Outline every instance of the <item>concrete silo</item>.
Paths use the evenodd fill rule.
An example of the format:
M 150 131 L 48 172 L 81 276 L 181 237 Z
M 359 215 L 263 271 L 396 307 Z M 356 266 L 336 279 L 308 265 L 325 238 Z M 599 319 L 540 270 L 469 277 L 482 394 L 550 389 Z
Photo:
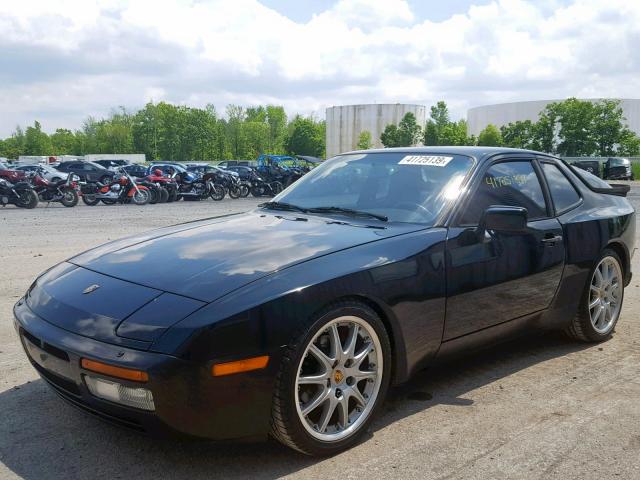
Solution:
M 388 124 L 399 124 L 406 113 L 410 112 L 414 114 L 419 125 L 424 128 L 428 114 L 426 106 L 410 104 L 365 104 L 359 105 L 334 106 L 326 109 L 326 159 L 337 154 L 357 149 L 357 145 L 361 131 L 370 131 L 374 148 L 381 148 L 380 135 Z

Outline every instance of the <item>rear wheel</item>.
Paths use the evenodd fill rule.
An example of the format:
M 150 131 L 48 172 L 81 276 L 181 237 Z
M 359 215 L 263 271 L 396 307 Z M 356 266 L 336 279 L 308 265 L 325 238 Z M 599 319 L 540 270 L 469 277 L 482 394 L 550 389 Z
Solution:
M 620 314 L 624 295 L 624 279 L 621 261 L 617 253 L 609 249 L 605 249 L 602 255 L 591 272 L 588 283 L 582 296 L 578 312 L 567 329 L 568 335 L 574 339 L 586 342 L 599 342 L 607 339 L 614 330 Z
M 239 186 L 237 185 L 233 185 L 229 187 L 228 192 L 230 198 L 235 199 L 239 198 L 241 195 L 241 190 Z
M 274 196 L 278 194 L 283 190 L 283 186 L 281 182 L 275 181 L 270 184 L 270 187 Z
M 159 189 L 159 203 L 165 203 L 168 201 L 169 195 L 168 191 L 165 188 L 161 187 Z
M 82 194 L 82 199 L 85 204 L 89 206 L 93 206 L 97 205 L 100 201 L 96 196 L 95 194 Z
M 147 203 L 154 204 L 155 204 L 159 202 L 159 198 L 160 198 L 158 189 L 153 188 L 148 191 L 149 193 L 149 202 Z
M 391 346 L 384 325 L 376 313 L 365 305 L 357 302 L 342 302 L 332 306 L 317 318 L 311 328 L 292 341 L 288 347 L 277 377 L 272 410 L 272 435 L 285 445 L 310 455 L 330 455 L 349 448 L 355 444 L 364 432 L 384 400 L 389 385 L 391 369 Z

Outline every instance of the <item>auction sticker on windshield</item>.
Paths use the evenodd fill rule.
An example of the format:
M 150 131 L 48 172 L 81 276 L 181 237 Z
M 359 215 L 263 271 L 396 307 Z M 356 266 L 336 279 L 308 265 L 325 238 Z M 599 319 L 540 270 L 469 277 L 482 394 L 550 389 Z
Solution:
M 454 158 L 450 156 L 435 156 L 413 155 L 408 155 L 403 157 L 399 164 L 410 165 L 427 166 L 431 166 L 444 167 Z

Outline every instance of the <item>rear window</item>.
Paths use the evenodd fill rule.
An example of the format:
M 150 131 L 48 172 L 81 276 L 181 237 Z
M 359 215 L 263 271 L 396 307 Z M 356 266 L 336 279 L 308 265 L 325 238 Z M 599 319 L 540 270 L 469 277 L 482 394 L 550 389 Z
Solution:
M 580 201 L 580 197 L 575 188 L 560 169 L 558 166 L 548 163 L 542 163 L 543 169 L 551 194 L 552 199 L 557 212 L 562 212 L 575 205 Z
M 610 189 L 611 187 L 608 183 L 603 180 L 595 175 L 591 174 L 591 173 L 581 169 L 580 168 L 570 167 L 573 172 L 588 186 L 592 188 L 599 189 Z

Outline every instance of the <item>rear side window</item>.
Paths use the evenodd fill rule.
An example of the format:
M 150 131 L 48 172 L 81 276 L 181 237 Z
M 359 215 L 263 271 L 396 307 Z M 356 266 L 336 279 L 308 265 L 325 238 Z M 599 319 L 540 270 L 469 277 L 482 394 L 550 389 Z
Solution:
M 462 215 L 460 223 L 464 225 L 477 225 L 484 211 L 490 206 L 502 205 L 523 207 L 527 209 L 529 221 L 548 217 L 543 191 L 539 179 L 530 161 L 512 161 L 492 165 L 487 171 L 482 179 L 478 189 L 474 194 Z
M 548 163 L 543 163 L 542 165 L 545 176 L 547 180 L 553 202 L 557 212 L 562 212 L 575 205 L 580 201 L 580 197 L 575 188 L 560 169 L 558 166 Z

